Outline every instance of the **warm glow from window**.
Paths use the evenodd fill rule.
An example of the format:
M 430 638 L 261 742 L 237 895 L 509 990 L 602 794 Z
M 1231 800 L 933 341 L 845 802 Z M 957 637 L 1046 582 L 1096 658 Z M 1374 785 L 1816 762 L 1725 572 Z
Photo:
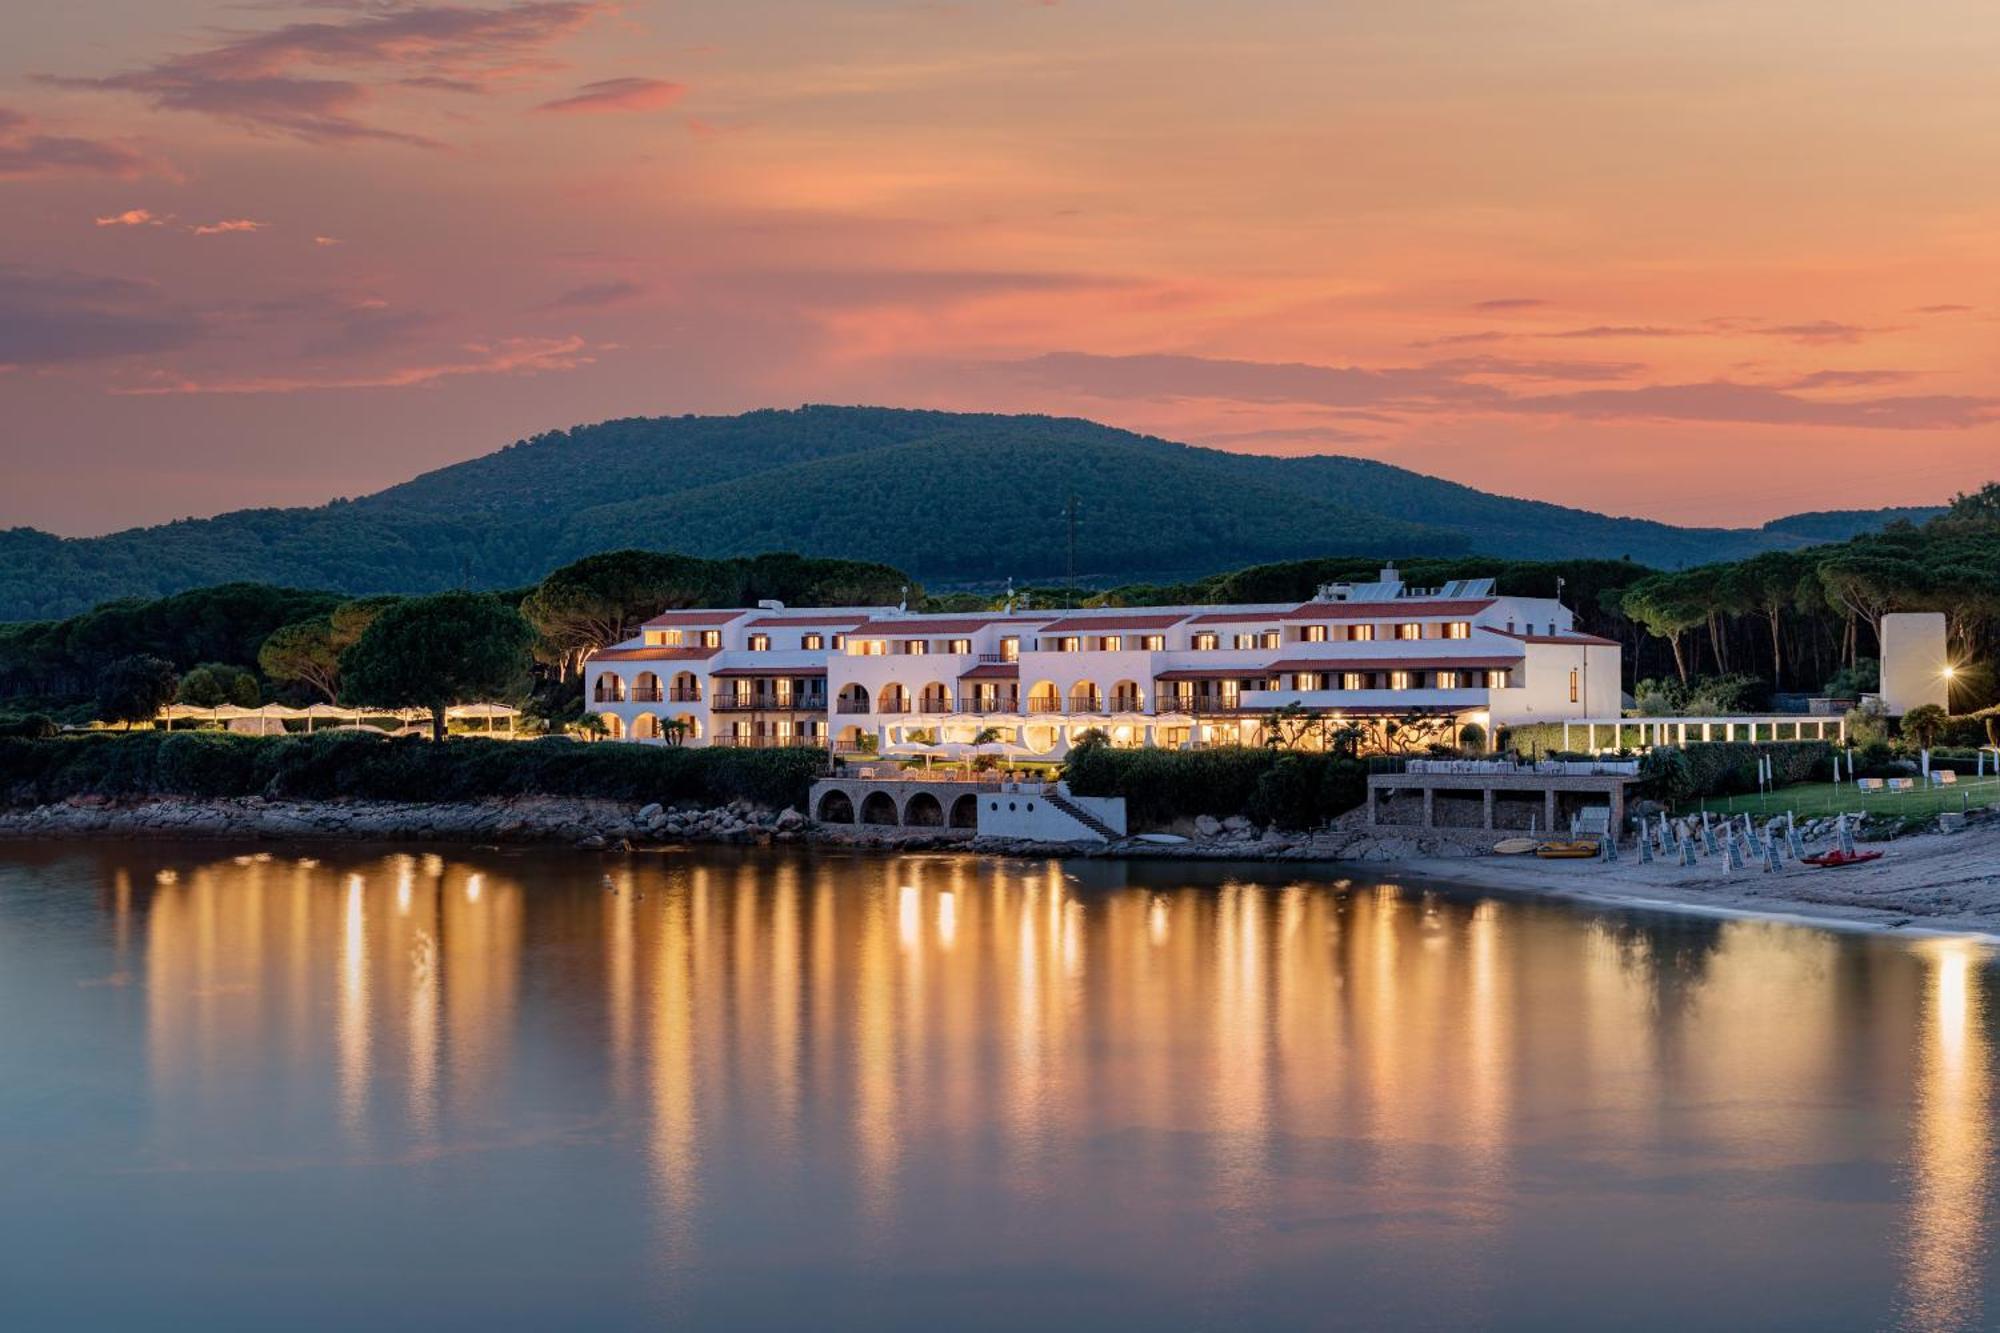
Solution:
M 1390 689 L 1395 690 L 1407 690 L 1412 688 L 1413 678 L 1413 673 L 1406 671 L 1392 671 L 1390 675 Z
M 1016 636 L 1007 636 L 1000 639 L 1000 655 L 1003 661 L 1013 662 L 1018 660 L 1020 648 L 1020 639 Z
M 1212 632 L 1199 632 L 1192 636 L 1191 647 L 1197 651 L 1212 651 L 1217 649 L 1219 645 L 1219 639 L 1217 634 Z
M 764 652 L 770 650 L 770 639 L 768 634 L 759 633 L 748 636 L 747 649 L 753 652 Z
M 1101 650 L 1107 652 L 1117 652 L 1123 650 L 1123 641 L 1122 636 L 1112 635 L 1102 636 L 1100 643 Z
M 1508 684 L 1508 672 L 1504 670 L 1495 670 L 1486 672 L 1486 687 L 1490 689 L 1499 689 L 1506 688 Z
M 903 655 L 927 655 L 929 648 L 927 641 L 921 640 L 906 640 L 898 643 L 898 652 Z
M 1373 641 L 1375 637 L 1375 626 L 1371 624 L 1357 624 L 1348 627 L 1347 636 L 1350 641 Z
M 1469 638 L 1471 628 L 1469 622 L 1461 621 L 1447 622 L 1444 628 L 1444 637 L 1448 639 L 1465 639 Z
M 1143 636 L 1142 646 L 1145 651 L 1156 652 L 1165 650 L 1165 636 L 1157 634 Z
M 968 638 L 949 639 L 947 646 L 947 652 L 954 655 L 970 655 L 973 650 L 972 640 Z
M 1395 628 L 1395 637 L 1400 640 L 1413 640 L 1422 638 L 1422 627 L 1420 623 L 1414 622 L 1403 622 L 1397 624 Z
M 824 635 L 817 633 L 808 633 L 802 636 L 802 649 L 809 651 L 818 651 L 823 649 L 825 645 Z
M 847 655 L 862 656 L 880 656 L 887 654 L 887 644 L 885 640 L 877 639 L 858 639 L 847 641 Z
M 1459 678 L 1459 673 L 1452 671 L 1438 671 L 1435 678 L 1436 688 L 1443 689 L 1456 689 L 1460 687 Z
M 1569 673 L 1569 702 L 1576 703 L 1580 701 L 1580 672 L 1576 669 L 1572 669 Z
M 720 630 L 706 630 L 701 633 L 701 646 L 707 648 L 720 648 L 722 644 L 722 634 Z
M 1326 642 L 1328 637 L 1327 626 L 1321 624 L 1305 625 L 1301 631 L 1301 641 L 1308 642 Z
M 1277 630 L 1263 631 L 1259 636 L 1259 646 L 1264 649 L 1275 649 L 1280 647 L 1281 637 Z
M 1351 691 L 1363 690 L 1367 688 L 1367 677 L 1365 673 L 1355 672 L 1344 672 L 1341 676 L 1341 689 Z

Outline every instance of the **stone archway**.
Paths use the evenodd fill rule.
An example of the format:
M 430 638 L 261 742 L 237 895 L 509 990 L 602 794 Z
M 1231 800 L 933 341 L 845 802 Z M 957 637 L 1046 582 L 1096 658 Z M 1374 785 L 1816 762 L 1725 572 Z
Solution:
M 869 825 L 895 826 L 899 823 L 896 803 L 889 793 L 879 790 L 868 793 L 860 806 L 860 823 Z
M 838 790 L 830 790 L 823 795 L 816 814 L 817 820 L 822 823 L 852 824 L 857 821 L 852 801 L 846 792 Z
M 944 823 L 944 810 L 937 796 L 930 792 L 920 790 L 909 797 L 903 810 L 903 822 L 906 826 L 919 827 L 942 827 Z
M 950 809 L 948 824 L 952 829 L 977 829 L 977 796 L 971 793 L 965 793 L 955 799 Z
M 629 733 L 631 739 L 643 741 L 659 740 L 662 735 L 661 725 L 657 716 L 650 712 L 642 712 L 632 720 Z

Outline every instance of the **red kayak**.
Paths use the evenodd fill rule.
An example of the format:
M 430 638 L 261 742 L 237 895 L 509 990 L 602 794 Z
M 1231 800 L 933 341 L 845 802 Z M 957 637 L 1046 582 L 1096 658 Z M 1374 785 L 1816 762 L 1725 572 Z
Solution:
M 1857 851 L 1850 854 L 1836 849 L 1803 857 L 1802 863 L 1824 868 L 1837 868 L 1856 865 L 1881 859 L 1885 853 L 1878 851 Z

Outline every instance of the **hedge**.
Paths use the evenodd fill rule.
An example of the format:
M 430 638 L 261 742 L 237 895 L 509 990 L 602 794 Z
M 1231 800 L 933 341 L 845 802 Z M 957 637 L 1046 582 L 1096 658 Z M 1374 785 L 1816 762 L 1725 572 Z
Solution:
M 1286 829 L 1309 829 L 1364 802 L 1366 766 L 1355 759 L 1314 752 L 1282 752 L 1264 748 L 1222 747 L 1190 751 L 1149 748 L 1121 748 L 1086 742 L 1071 751 L 1064 764 L 1064 778 L 1077 795 L 1124 797 L 1130 827 L 1155 828 L 1202 814 L 1224 817 L 1238 814 Z
M 806 748 L 748 749 L 580 743 L 559 738 L 507 741 L 455 737 L 441 744 L 417 737 L 392 738 L 359 731 L 262 738 L 215 732 L 143 732 L 38 740 L 0 737 L 0 798 L 16 804 L 44 803 L 78 795 L 220 798 L 253 796 L 300 799 L 373 799 L 424 802 L 469 801 L 531 795 L 639 801 L 724 803 L 740 798 L 760 805 L 805 807 L 811 781 L 824 769 L 824 752 Z
M 1832 742 L 1805 741 L 1773 743 L 1728 742 L 1692 743 L 1685 747 L 1658 747 L 1643 755 L 1640 771 L 1648 793 L 1660 799 L 1674 801 L 1758 791 L 1758 758 L 1767 756 L 1774 761 L 1774 785 L 1781 786 L 1831 777 L 1833 748 Z

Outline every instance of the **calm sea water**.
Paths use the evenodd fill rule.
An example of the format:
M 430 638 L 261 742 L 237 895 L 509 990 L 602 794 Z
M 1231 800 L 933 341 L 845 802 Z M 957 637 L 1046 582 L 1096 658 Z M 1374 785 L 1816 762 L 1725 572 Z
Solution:
M 487 851 L 280 850 L 255 861 L 214 846 L 0 846 L 0 1327 L 237 1329 L 702 1327 L 720 1329 L 1977 1328 L 1993 1317 L 1994 970 L 1979 947 L 1456 895 L 1292 870 L 724 853 L 607 858 Z

